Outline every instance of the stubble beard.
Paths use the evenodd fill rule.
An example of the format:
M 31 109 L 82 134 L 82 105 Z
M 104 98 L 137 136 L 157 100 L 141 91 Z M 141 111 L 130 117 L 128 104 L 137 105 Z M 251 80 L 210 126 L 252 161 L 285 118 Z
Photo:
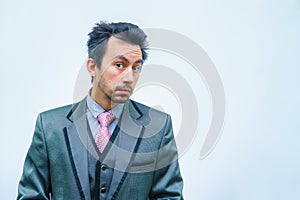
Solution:
M 133 88 L 129 85 L 125 85 L 127 86 L 117 86 L 112 94 L 110 98 L 111 102 L 116 103 L 124 103 L 128 100 L 131 95 L 133 91 Z M 123 94 L 125 95 L 120 94 L 116 94 L 117 91 L 121 91 L 125 89 L 126 90 L 128 90 L 129 94 Z
M 111 98 L 110 96 L 110 101 L 114 103 L 124 103 L 128 100 L 131 95 L 131 92 L 130 95 L 115 95 L 113 92 Z

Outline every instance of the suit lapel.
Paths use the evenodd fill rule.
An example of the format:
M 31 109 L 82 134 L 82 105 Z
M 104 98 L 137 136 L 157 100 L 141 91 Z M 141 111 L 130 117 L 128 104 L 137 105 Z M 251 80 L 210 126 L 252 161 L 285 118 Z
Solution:
M 71 111 L 68 116 L 69 120 L 73 123 L 70 126 L 66 127 L 66 131 L 65 135 L 69 153 L 71 163 L 73 171 L 79 191 L 80 191 L 81 199 L 90 199 L 90 194 L 88 174 L 88 168 L 87 151 L 91 145 L 88 144 L 89 140 L 87 129 L 87 121 L 85 112 L 86 108 L 86 98 L 73 107 Z M 91 154 L 96 153 L 91 150 Z
M 140 141 L 142 137 L 143 131 L 143 126 L 139 123 L 139 119 L 142 115 L 133 105 L 129 99 L 124 106 L 124 109 L 120 120 L 118 124 L 119 130 L 117 137 L 109 152 L 113 153 L 116 159 L 115 160 L 114 171 L 110 190 L 110 194 L 113 196 L 117 195 L 127 175 L 128 171 L 128 167 L 138 149 Z

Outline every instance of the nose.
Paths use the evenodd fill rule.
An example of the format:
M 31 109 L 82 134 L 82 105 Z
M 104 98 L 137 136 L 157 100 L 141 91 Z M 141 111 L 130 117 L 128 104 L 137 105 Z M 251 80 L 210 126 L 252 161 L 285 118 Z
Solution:
M 128 69 L 124 71 L 124 74 L 122 79 L 123 83 L 131 84 L 134 80 L 134 76 L 133 72 L 134 73 L 131 68 L 128 68 Z

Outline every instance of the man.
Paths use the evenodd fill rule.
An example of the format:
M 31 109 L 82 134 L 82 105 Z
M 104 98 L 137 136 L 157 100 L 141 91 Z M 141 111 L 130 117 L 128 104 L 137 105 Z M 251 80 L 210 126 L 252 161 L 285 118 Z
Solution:
M 129 99 L 138 80 L 143 64 L 147 57 L 147 46 L 146 35 L 138 26 L 128 23 L 109 23 L 101 22 L 94 27 L 87 42 L 89 57 L 87 61 L 87 69 L 92 78 L 92 88 L 86 98 L 77 103 L 41 113 L 38 117 L 32 142 L 25 160 L 23 172 L 18 189 L 18 199 L 62 199 L 66 200 L 87 199 L 111 199 L 126 200 L 161 199 L 182 199 L 182 180 L 179 169 L 176 145 L 174 139 L 171 118 L 166 114 Z

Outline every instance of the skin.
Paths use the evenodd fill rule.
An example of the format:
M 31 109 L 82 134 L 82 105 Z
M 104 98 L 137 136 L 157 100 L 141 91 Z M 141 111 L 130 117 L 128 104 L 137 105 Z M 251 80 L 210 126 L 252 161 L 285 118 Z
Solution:
M 103 56 L 101 66 L 97 66 L 96 61 L 90 57 L 87 61 L 87 69 L 90 75 L 94 78 L 93 85 L 91 93 L 91 97 L 105 110 L 109 110 L 113 108 L 120 103 L 124 103 L 128 100 L 134 89 L 138 80 L 141 69 L 142 63 L 142 53 L 140 48 L 138 45 L 130 44 L 113 36 L 108 39 L 106 51 Z

